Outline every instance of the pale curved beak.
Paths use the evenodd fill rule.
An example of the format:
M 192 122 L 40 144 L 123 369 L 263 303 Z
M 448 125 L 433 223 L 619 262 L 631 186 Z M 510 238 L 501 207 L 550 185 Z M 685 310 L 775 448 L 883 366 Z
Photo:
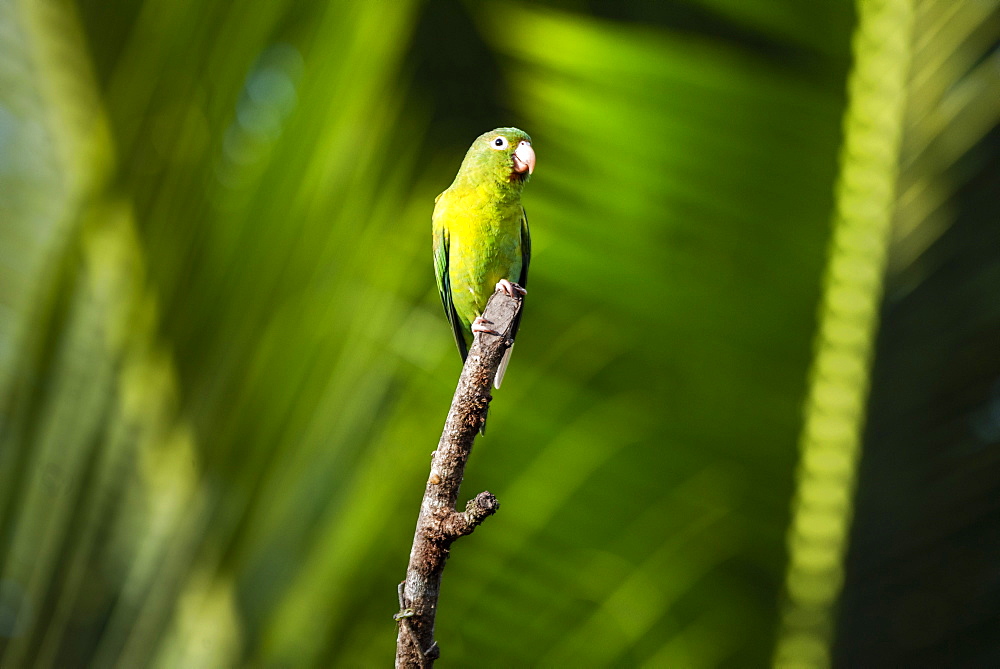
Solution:
M 523 173 L 527 171 L 529 175 L 533 172 L 536 160 L 535 153 L 530 143 L 526 140 L 520 142 L 513 155 L 514 165 L 514 171 L 518 173 Z

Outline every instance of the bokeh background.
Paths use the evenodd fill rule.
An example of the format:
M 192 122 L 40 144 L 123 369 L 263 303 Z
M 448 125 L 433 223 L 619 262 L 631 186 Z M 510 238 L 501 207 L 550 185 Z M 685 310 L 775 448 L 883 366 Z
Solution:
M 455 546 L 445 576 L 437 628 L 443 666 L 853 667 L 998 666 L 1000 442 L 1000 12 L 996 0 L 740 0 L 488 2 L 451 1 L 0 0 L 0 667 L 267 667 L 386 666 L 394 653 L 396 600 L 428 467 L 459 372 L 459 360 L 433 284 L 429 214 L 473 137 L 495 126 L 516 125 L 532 134 L 539 165 L 524 195 L 535 243 L 529 297 L 515 357 L 469 465 L 463 496 L 488 488 L 501 499 L 502 511 Z

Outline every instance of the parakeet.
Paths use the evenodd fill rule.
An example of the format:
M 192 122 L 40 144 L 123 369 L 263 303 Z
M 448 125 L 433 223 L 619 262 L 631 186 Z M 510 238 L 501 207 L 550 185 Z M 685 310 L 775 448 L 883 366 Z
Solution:
M 469 149 L 451 186 L 436 198 L 433 216 L 433 255 L 438 289 L 460 353 L 464 362 L 476 332 L 493 332 L 482 316 L 488 300 L 497 287 L 510 294 L 525 294 L 531 250 L 528 222 L 521 201 L 521 191 L 535 167 L 535 154 L 528 134 L 517 128 L 497 128 L 478 137 Z M 512 349 L 508 349 L 494 379 L 494 386 L 499 388 Z M 515 334 L 519 323 L 514 323 Z

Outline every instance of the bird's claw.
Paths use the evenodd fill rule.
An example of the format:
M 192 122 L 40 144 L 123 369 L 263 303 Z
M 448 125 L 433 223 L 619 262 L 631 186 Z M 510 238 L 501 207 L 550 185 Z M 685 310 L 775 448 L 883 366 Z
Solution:
M 506 279 L 501 279 L 496 285 L 495 290 L 500 290 L 509 296 L 513 296 L 517 295 L 522 296 L 526 295 L 526 289 L 525 289 L 516 283 L 513 283 Z
M 492 322 L 487 320 L 484 317 L 480 316 L 475 319 L 471 325 L 471 331 L 474 333 L 484 333 L 494 335 L 500 335 L 500 333 L 488 326 L 492 325 Z

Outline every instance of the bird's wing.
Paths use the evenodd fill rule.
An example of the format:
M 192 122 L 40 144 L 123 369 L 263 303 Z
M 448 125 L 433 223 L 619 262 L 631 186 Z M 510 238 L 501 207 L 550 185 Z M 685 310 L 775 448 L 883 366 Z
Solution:
M 521 237 L 520 241 L 522 260 L 521 270 L 517 282 L 522 288 L 526 287 L 531 254 L 531 243 L 529 226 L 525 211 L 522 206 L 521 211 Z M 494 379 L 494 387 L 500 388 L 505 373 L 513 350 L 513 344 L 504 353 L 504 354 Z M 511 337 L 515 339 L 518 331 L 523 310 L 523 301 L 522 308 L 512 325 Z
M 468 355 L 468 351 L 464 337 L 463 327 L 453 303 L 449 270 L 449 255 L 450 245 L 448 232 L 443 226 L 435 225 L 434 229 L 433 250 L 437 286 L 444 310 L 452 327 L 453 332 L 463 363 Z
M 531 257 L 531 241 L 528 220 L 523 206 L 521 209 L 521 245 L 522 263 L 521 270 L 518 282 L 522 287 L 526 287 L 528 276 L 528 270 Z

